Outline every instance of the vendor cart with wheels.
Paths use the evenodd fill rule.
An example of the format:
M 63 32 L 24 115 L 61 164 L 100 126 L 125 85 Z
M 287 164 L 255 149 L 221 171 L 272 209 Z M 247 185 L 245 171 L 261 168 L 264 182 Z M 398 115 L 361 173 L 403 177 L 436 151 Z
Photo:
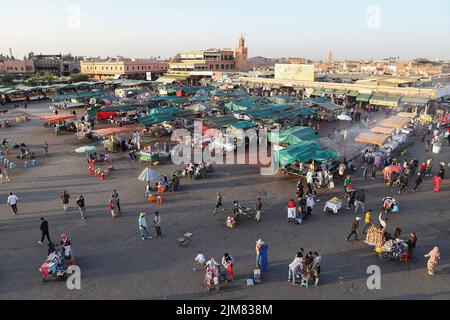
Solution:
M 383 229 L 379 228 L 373 225 L 368 230 L 366 238 L 365 243 L 371 246 L 375 247 L 375 252 L 383 262 L 384 261 L 408 262 L 409 259 L 408 254 L 408 246 L 403 240 L 397 239 L 391 239 L 386 241 L 386 237 Z
M 41 266 L 39 270 L 42 276 L 42 282 L 55 281 L 65 281 L 67 278 L 67 270 L 70 266 L 74 264 L 74 258 L 70 257 L 68 260 L 61 249 L 57 249 L 49 255 L 45 261 Z

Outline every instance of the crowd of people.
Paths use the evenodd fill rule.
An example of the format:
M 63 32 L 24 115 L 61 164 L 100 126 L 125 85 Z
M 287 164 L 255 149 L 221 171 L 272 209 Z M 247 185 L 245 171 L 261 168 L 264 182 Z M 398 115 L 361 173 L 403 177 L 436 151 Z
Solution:
M 327 164 L 299 164 L 302 172 L 306 166 L 307 171 L 305 177 L 300 178 L 296 186 L 296 199 L 292 198 L 287 205 L 287 220 L 300 225 L 313 215 L 314 210 L 321 201 L 321 191 L 336 189 L 335 175 L 342 185 L 348 210 L 354 210 L 355 217 L 352 223 L 350 232 L 346 239 L 348 242 L 353 237 L 358 241 L 360 235 L 364 236 L 370 227 L 374 224 L 373 209 L 366 210 L 366 189 L 355 187 L 353 177 L 357 170 L 354 160 L 344 161 L 338 165 L 335 174 Z M 396 172 L 392 171 L 385 178 L 385 182 L 389 182 L 389 186 L 398 188 L 398 194 L 406 194 L 411 187 L 411 192 L 418 192 L 419 188 L 427 177 L 432 177 L 433 187 L 433 192 L 439 192 L 446 173 L 446 162 L 440 162 L 436 175 L 433 158 L 420 162 L 415 156 L 412 159 L 405 158 L 400 160 L 394 159 L 386 165 L 400 167 L 400 171 Z M 299 281 L 307 286 L 312 282 L 316 287 L 319 283 L 322 257 L 318 250 L 306 252 L 302 247 L 297 253 L 293 261 L 289 264 L 288 281 L 295 285 Z M 156 237 L 163 238 L 161 227 L 162 222 L 160 213 L 156 211 L 152 220 L 154 227 L 155 236 L 151 235 L 146 212 L 139 213 L 138 220 L 138 228 L 140 236 L 143 241 Z M 221 266 L 227 273 L 226 280 L 234 281 L 234 258 L 226 252 L 219 264 L 212 258 L 204 263 L 207 268 L 217 270 Z M 386 240 L 400 241 L 402 233 L 400 228 L 395 228 L 391 234 L 388 230 L 389 218 L 385 217 L 392 213 L 394 207 L 388 206 L 384 214 L 381 210 L 378 218 L 379 226 L 383 229 Z M 181 171 L 181 176 L 197 179 L 207 177 L 207 173 L 212 169 L 207 163 L 196 164 L 190 164 Z M 259 239 L 256 243 L 256 269 L 267 272 L 268 268 L 267 255 L 268 245 L 263 241 Z M 119 194 L 115 189 L 107 200 L 108 210 L 113 218 L 119 217 L 122 213 Z M 179 191 L 180 176 L 175 173 L 170 181 L 164 174 L 159 180 L 156 185 L 166 190 Z M 429 275 L 434 275 L 440 258 L 439 248 L 435 248 L 424 257 L 429 258 L 427 265 Z M 380 165 L 363 162 L 362 178 L 367 179 L 369 172 L 371 180 L 376 180 Z M 40 230 L 42 235 L 39 243 L 43 243 L 45 239 L 51 244 L 49 225 L 45 218 L 41 218 Z M 82 220 L 86 220 L 86 202 L 84 196 L 80 195 L 75 201 Z M 409 257 L 413 257 L 413 252 L 416 247 L 418 239 L 416 232 L 411 232 L 407 241 Z M 70 195 L 66 189 L 59 193 L 64 212 L 70 213 Z M 11 192 L 8 197 L 7 202 L 12 208 L 14 215 L 18 214 L 18 205 L 19 197 Z M 256 212 L 255 221 L 261 222 L 263 203 L 261 197 L 257 197 L 254 208 Z M 423 139 L 427 153 L 431 152 L 431 146 L 438 133 L 428 126 L 428 132 L 433 134 L 433 139 Z M 216 196 L 215 214 L 220 209 L 225 210 L 223 196 L 219 191 Z M 241 208 L 238 201 L 234 201 L 232 209 L 232 217 L 239 222 Z M 4 165 L 0 170 L 0 183 L 9 182 L 8 169 Z M 22 148 L 20 157 L 24 159 L 32 159 L 35 155 L 28 149 Z M 122 152 L 127 150 L 127 144 L 133 144 L 134 141 L 120 140 Z M 45 141 L 44 146 L 45 155 L 48 155 L 48 145 Z M 2 143 L 5 147 L 9 143 L 5 138 Z M 10 145 L 21 147 L 13 141 Z M 361 221 L 365 222 L 361 232 Z M 414 185 L 410 185 L 410 180 L 414 180 Z M 365 218 L 359 217 L 360 212 Z

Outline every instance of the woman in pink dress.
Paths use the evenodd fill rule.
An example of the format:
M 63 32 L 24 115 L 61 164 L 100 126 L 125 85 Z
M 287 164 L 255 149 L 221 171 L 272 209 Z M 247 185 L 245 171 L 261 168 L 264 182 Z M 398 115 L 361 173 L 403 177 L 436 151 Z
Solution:
M 439 192 L 440 190 L 440 186 L 442 182 L 442 178 L 438 176 L 435 176 L 433 179 L 434 187 L 433 191 L 435 192 Z

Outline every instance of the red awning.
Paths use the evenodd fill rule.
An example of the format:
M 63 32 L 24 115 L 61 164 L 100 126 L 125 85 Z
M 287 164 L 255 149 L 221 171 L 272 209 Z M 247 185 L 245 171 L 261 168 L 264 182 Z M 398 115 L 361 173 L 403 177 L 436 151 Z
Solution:
M 114 117 L 116 113 L 117 112 L 108 112 L 98 111 L 97 114 L 97 118 L 100 119 L 107 119 L 111 117 L 111 116 Z
M 74 115 L 58 115 L 60 116 L 45 117 L 41 117 L 40 120 L 43 120 L 48 122 L 49 123 L 55 123 L 67 120 L 76 118 L 76 116 Z
M 114 127 L 101 129 L 95 130 L 92 131 L 92 134 L 97 136 L 104 137 L 110 136 L 123 133 L 129 133 L 137 130 L 137 126 L 129 126 L 127 127 Z

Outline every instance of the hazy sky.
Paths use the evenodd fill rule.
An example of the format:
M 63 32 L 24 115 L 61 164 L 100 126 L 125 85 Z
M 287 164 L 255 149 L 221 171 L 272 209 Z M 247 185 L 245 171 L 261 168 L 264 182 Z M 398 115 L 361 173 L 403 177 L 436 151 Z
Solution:
M 376 58 L 399 56 L 404 59 L 420 57 L 450 59 L 450 0 L 342 0 L 338 1 L 328 0 L 305 1 L 293 0 L 167 0 L 163 1 L 149 0 L 0 0 L 0 52 L 6 54 L 11 47 L 15 56 L 19 58 L 31 51 L 38 53 L 72 53 L 77 55 L 147 57 L 153 56 L 170 57 L 179 51 L 209 48 L 234 48 L 241 33 L 245 34 L 251 57 L 259 55 L 269 57 L 296 56 L 314 59 L 325 59 L 329 50 L 333 51 L 335 59 Z

